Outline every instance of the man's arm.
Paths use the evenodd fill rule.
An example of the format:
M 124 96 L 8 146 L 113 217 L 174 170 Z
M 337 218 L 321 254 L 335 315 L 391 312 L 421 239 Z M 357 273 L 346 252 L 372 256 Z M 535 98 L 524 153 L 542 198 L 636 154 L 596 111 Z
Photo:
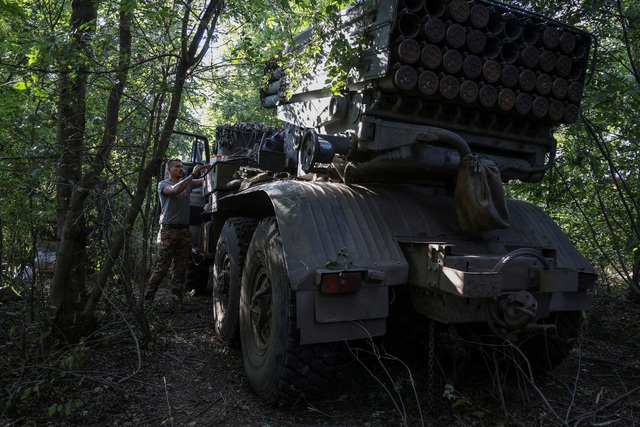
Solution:
M 203 177 L 198 179 L 193 179 L 194 187 L 201 187 L 203 185 L 204 181 Z
M 190 182 L 194 180 L 193 173 L 177 183 L 173 185 L 168 185 L 163 188 L 161 192 L 165 195 L 170 196 L 178 195 L 187 188 Z
M 203 185 L 203 179 L 195 179 L 201 173 L 202 169 L 208 169 L 210 165 L 197 164 L 194 168 L 191 174 L 182 180 L 175 184 L 171 186 L 166 186 L 162 189 L 162 193 L 168 196 L 173 196 L 179 194 L 187 188 L 189 184 L 193 181 L 194 187 L 199 187 Z

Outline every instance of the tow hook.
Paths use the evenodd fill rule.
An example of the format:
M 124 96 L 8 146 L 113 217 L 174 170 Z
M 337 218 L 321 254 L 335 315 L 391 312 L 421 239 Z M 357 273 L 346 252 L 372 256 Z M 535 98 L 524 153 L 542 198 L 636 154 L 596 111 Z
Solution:
M 509 328 L 516 329 L 521 328 L 536 318 L 538 302 L 529 292 L 524 291 L 520 291 L 510 295 L 505 299 L 500 302 L 500 308 L 502 312 L 504 321 Z

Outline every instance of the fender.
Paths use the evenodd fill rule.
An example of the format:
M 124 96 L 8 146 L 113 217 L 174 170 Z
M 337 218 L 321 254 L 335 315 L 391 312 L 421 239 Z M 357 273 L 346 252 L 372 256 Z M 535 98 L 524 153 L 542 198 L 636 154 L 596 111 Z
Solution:
M 282 238 L 284 255 L 291 287 L 296 293 L 297 325 L 300 330 L 300 343 L 305 344 L 363 338 L 385 334 L 389 308 L 389 287 L 406 283 L 409 267 L 400 247 L 387 225 L 387 215 L 376 208 L 375 195 L 368 192 L 365 188 L 338 184 L 297 181 L 277 181 L 250 188 L 242 192 L 219 199 L 217 209 L 226 216 L 246 216 L 250 214 L 257 217 L 275 215 Z M 346 269 L 365 270 L 369 279 L 359 292 L 325 295 L 318 290 L 315 277 L 324 269 Z
M 389 287 L 409 283 L 410 265 L 401 246 L 407 242 L 432 243 L 454 245 L 456 252 L 491 258 L 504 256 L 516 247 L 540 248 L 555 259 L 554 268 L 593 274 L 592 266 L 575 248 L 558 226 L 541 210 L 535 206 L 521 201 L 509 200 L 510 228 L 473 233 L 461 229 L 455 213 L 453 191 L 447 188 L 412 185 L 348 185 L 336 183 L 281 180 L 258 185 L 218 200 L 218 212 L 225 216 L 248 216 L 263 217 L 275 215 L 282 238 L 284 254 L 291 287 L 296 293 L 301 344 L 359 338 L 384 334 L 389 302 Z M 366 270 L 370 278 L 361 291 L 349 294 L 324 295 L 319 292 L 316 280 L 318 272 L 330 268 Z
M 508 228 L 475 233 L 462 231 L 455 214 L 453 193 L 446 188 L 411 185 L 351 185 L 288 180 L 282 180 L 259 185 L 218 200 L 218 211 L 230 216 L 252 215 L 260 218 L 275 214 L 283 238 L 284 250 L 293 290 L 314 288 L 313 277 L 315 268 L 323 268 L 342 251 L 347 253 L 354 267 L 377 269 L 386 272 L 385 285 L 406 284 L 407 262 L 397 242 L 414 239 L 458 245 L 461 251 L 482 254 L 503 255 L 509 252 L 509 246 L 547 247 L 555 252 L 556 268 L 571 269 L 593 274 L 593 267 L 577 250 L 553 220 L 537 206 L 518 200 L 507 200 L 511 223 Z
M 282 237 L 285 257 L 292 289 L 296 290 L 315 289 L 315 270 L 328 268 L 332 265 L 348 265 L 352 268 L 378 271 L 383 273 L 382 285 L 389 286 L 406 283 L 408 265 L 400 248 L 386 222 L 386 215 L 376 208 L 375 196 L 361 187 L 327 183 L 314 183 L 302 181 L 278 181 L 250 188 L 242 193 L 219 199 L 218 209 L 227 211 L 239 209 L 244 212 L 248 209 L 254 210 L 254 215 L 265 216 L 265 209 L 269 208 L 275 214 Z

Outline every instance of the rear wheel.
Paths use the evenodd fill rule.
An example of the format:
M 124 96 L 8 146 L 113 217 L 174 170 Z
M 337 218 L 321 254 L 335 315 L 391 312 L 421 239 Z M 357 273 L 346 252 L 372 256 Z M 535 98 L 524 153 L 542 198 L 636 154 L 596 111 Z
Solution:
M 333 372 L 337 347 L 336 343 L 305 345 L 299 345 L 299 334 L 296 324 L 295 296 L 290 287 L 283 254 L 282 243 L 275 218 L 267 218 L 258 225 L 248 250 L 242 278 L 242 284 L 240 308 L 240 333 L 244 366 L 249 383 L 258 395 L 268 402 L 284 402 L 296 400 L 303 394 L 313 398 L 329 381 Z
M 521 344 L 520 348 L 527 357 L 532 367 L 537 371 L 548 371 L 561 363 L 569 354 L 574 344 L 576 339 L 580 337 L 583 318 L 583 313 L 580 311 L 570 311 L 566 312 L 558 312 L 554 314 L 550 321 L 555 324 L 555 330 L 551 330 L 547 332 L 542 332 L 532 335 Z
M 215 330 L 223 342 L 232 344 L 238 342 L 238 312 L 242 272 L 246 252 L 254 230 L 258 223 L 257 219 L 249 218 L 231 218 L 225 222 L 217 242 L 212 272 L 213 300 L 213 311 Z

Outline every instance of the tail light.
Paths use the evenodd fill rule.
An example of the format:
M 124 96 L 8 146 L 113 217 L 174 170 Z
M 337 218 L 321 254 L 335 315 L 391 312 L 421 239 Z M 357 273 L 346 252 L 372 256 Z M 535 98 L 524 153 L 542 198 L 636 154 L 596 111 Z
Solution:
M 324 272 L 320 273 L 320 278 L 319 283 L 320 287 L 320 291 L 324 294 L 352 293 L 361 290 L 363 285 L 363 272 L 359 271 L 337 271 L 335 272 Z

